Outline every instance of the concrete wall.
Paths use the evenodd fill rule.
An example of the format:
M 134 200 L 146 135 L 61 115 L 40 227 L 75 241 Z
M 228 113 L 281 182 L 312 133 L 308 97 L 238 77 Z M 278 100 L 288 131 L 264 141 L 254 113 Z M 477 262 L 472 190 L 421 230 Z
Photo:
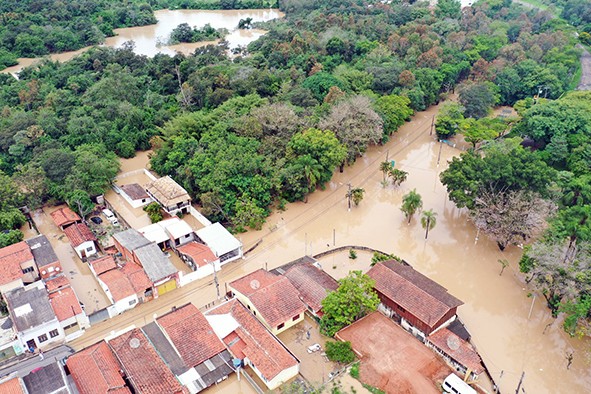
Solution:
M 247 358 L 244 360 L 246 365 L 250 366 L 252 370 L 267 387 L 270 390 L 274 390 L 294 377 L 299 374 L 299 363 L 298 363 L 292 367 L 285 369 L 272 379 L 271 380 L 267 380 L 258 369 L 255 364 L 254 366 L 250 360 Z
M 78 256 L 82 259 L 83 257 L 83 250 L 84 252 L 86 257 L 91 256 L 97 253 L 96 246 L 94 242 L 95 241 L 87 241 L 74 248 Z
M 12 290 L 19 288 L 24 287 L 24 284 L 21 278 L 18 279 L 0 286 L 0 293 L 5 294 L 11 291 Z
M 52 321 L 44 324 L 21 332 L 17 333 L 17 336 L 23 348 L 26 349 L 28 348 L 27 341 L 34 339 L 37 347 L 44 348 L 51 344 L 56 343 L 63 343 L 65 339 L 65 334 L 62 327 L 56 318 Z M 47 334 L 47 341 L 40 343 L 38 337 L 43 334 Z M 58 329 L 58 335 L 54 338 L 50 337 L 49 332 L 53 330 Z

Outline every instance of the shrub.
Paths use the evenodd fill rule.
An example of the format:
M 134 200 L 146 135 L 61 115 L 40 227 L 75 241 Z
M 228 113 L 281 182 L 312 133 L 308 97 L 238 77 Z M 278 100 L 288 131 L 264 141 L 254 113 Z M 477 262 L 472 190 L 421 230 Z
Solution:
M 357 258 L 357 254 L 355 250 L 351 249 L 349 251 L 349 259 L 355 259 Z
M 352 349 L 350 341 L 343 342 L 339 341 L 337 342 L 326 342 L 326 355 L 331 361 L 346 364 L 353 362 L 355 359 L 355 354 Z

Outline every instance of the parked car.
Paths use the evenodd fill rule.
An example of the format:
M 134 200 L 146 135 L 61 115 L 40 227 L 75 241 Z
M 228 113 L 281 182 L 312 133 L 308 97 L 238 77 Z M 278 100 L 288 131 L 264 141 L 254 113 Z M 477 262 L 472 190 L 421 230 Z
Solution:
M 321 350 L 321 348 L 320 344 L 316 343 L 312 345 L 311 345 L 307 348 L 307 352 L 309 353 L 313 353 Z
M 118 226 L 119 224 L 118 220 L 114 213 L 111 210 L 107 209 L 103 209 L 102 212 L 103 214 L 113 225 Z
M 100 217 L 96 216 L 94 216 L 89 219 L 95 224 L 100 225 L 103 221 Z

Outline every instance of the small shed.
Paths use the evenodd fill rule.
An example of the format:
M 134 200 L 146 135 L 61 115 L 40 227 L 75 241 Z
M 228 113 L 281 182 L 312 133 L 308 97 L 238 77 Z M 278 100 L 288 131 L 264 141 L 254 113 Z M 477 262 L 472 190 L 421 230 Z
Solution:
M 243 253 L 242 248 L 242 243 L 237 239 L 226 229 L 218 222 L 197 231 L 196 230 L 197 240 L 209 246 L 220 259 L 222 265 L 242 257 Z
M 70 207 L 65 206 L 65 207 L 60 208 L 50 214 L 53 220 L 57 227 L 59 227 L 62 231 L 69 226 L 75 223 L 82 223 L 80 216 L 69 208 Z

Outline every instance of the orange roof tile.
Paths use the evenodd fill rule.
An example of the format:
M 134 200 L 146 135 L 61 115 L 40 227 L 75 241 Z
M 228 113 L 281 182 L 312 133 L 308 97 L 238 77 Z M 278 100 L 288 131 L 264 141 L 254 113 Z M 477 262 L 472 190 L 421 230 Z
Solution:
M 82 313 L 82 310 L 79 301 L 71 287 L 68 287 L 49 294 L 49 299 L 52 307 L 58 320 L 62 321 Z
M 25 394 L 25 391 L 24 391 L 21 383 L 18 377 L 14 378 L 0 384 L 0 393 L 5 394 Z
M 61 288 L 68 287 L 70 286 L 70 283 L 68 279 L 65 275 L 61 274 L 49 278 L 45 280 L 45 285 L 49 293 L 51 293 Z
M 125 298 L 137 294 L 131 283 L 129 279 L 122 271 L 118 269 L 114 269 L 103 273 L 98 276 L 107 286 L 115 302 L 119 301 Z
M 132 262 L 128 262 L 119 270 L 127 276 L 131 283 L 136 293 L 143 293 L 147 289 L 152 287 L 153 283 L 152 283 L 142 267 Z
M 286 277 L 278 276 L 261 269 L 258 270 L 231 283 L 229 286 L 233 289 L 247 297 L 260 313 L 261 317 L 265 320 L 270 327 L 275 327 L 299 314 L 305 312 L 306 307 L 299 298 L 299 294 L 296 289 Z
M 97 239 L 87 225 L 79 223 L 75 223 L 64 230 L 64 232 L 69 239 L 71 244 L 75 247 L 77 247 L 83 243 L 89 241 L 96 241 Z
M 140 329 L 136 328 L 108 341 L 109 344 L 122 366 L 134 389 L 143 394 L 160 394 L 165 393 L 170 394 L 185 393 L 184 389 L 169 368 L 159 356 Z
M 219 259 L 208 246 L 197 242 L 191 242 L 176 248 L 179 252 L 188 256 L 191 257 L 197 266 L 201 267 L 219 260 Z
M 336 290 L 339 285 L 337 281 L 324 271 L 311 264 L 297 264 L 288 269 L 285 275 L 298 291 L 302 300 L 317 314 L 322 308 L 322 302 L 329 292 Z
M 224 342 L 229 345 L 228 348 L 234 356 L 242 358 L 247 357 L 256 367 L 267 380 L 271 380 L 284 370 L 299 364 L 299 360 L 292 355 L 278 339 L 274 336 L 237 300 L 233 299 L 206 313 L 208 315 L 230 314 L 241 325 L 235 331 L 224 338 Z M 241 339 L 236 342 L 236 338 Z
M 20 264 L 34 259 L 29 246 L 23 241 L 0 249 L 0 285 L 4 285 L 20 278 L 23 276 L 22 270 Z
M 59 209 L 55 211 L 50 214 L 56 226 L 61 227 L 61 226 L 80 221 L 81 219 L 78 214 L 77 214 L 68 207 L 67 206 Z
M 96 273 L 97 276 L 109 270 L 118 268 L 112 255 L 107 255 L 94 260 L 89 260 L 89 263 L 92 267 Z
M 102 341 L 90 347 L 78 352 L 67 359 L 66 363 L 71 374 L 78 389 L 81 394 L 91 394 L 118 393 L 125 394 L 130 393 L 129 388 L 125 386 L 125 382 L 120 374 L 121 366 L 109 347 L 106 342 Z
M 411 267 L 394 260 L 390 260 L 374 265 L 367 273 L 376 283 L 374 288 L 388 298 L 409 312 L 428 326 L 432 327 L 450 310 L 463 304 L 461 301 L 449 294 L 445 288 L 415 270 Z
M 201 312 L 192 304 L 187 304 L 179 308 L 164 315 L 157 319 L 157 323 L 162 327 L 180 354 L 181 357 L 188 366 L 194 367 L 224 351 L 225 347 L 217 336 L 208 322 Z
M 478 354 L 469 343 L 463 340 L 446 328 L 443 328 L 428 336 L 428 340 L 434 345 L 459 363 L 477 374 L 479 374 L 484 371 L 480 356 Z

